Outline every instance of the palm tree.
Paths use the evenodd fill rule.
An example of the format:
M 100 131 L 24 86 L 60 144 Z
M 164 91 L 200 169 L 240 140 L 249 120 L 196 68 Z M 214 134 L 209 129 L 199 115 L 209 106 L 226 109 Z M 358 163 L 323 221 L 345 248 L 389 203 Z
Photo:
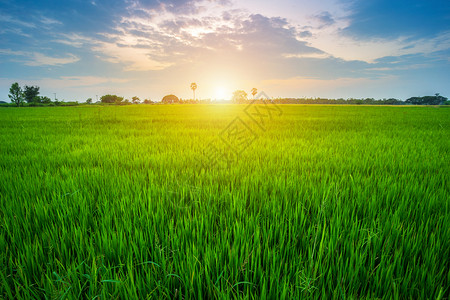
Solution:
M 256 93 L 257 95 L 257 90 L 258 89 L 254 88 L 250 91 L 252 91 L 253 98 L 254 100 Z
M 194 83 L 191 83 L 190 87 L 193 91 L 194 99 L 195 101 L 195 90 L 197 89 L 197 85 L 194 81 Z

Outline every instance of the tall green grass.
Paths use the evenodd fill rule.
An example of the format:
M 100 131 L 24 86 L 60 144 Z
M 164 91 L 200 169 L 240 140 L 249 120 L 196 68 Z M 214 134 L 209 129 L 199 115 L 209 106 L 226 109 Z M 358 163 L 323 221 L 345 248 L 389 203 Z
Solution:
M 272 119 L 264 132 L 248 119 L 240 105 L 185 105 L 177 106 L 6 108 L 0 111 L 0 298 L 97 299 L 194 299 L 321 299 L 330 298 L 445 299 L 450 297 L 450 242 L 449 171 L 450 109 L 418 107 L 279 106 L 284 114 Z M 238 156 L 218 142 L 218 136 L 237 115 L 241 117 L 259 137 Z M 230 163 L 199 164 L 210 142 L 234 159 Z

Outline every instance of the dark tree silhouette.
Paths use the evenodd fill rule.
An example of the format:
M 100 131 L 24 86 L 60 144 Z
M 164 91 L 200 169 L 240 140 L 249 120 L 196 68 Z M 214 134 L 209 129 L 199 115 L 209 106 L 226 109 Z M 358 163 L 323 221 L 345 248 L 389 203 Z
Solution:
M 168 95 L 164 96 L 161 102 L 165 104 L 179 103 L 180 101 L 178 97 L 174 95 L 170 94 L 172 95 Z
M 190 87 L 193 91 L 194 98 L 192 99 L 196 100 L 195 97 L 196 99 L 195 94 L 195 92 L 197 88 L 198 87 L 196 83 L 194 82 L 195 83 L 191 83 Z
M 38 96 L 39 94 L 39 89 L 41 89 L 37 86 L 25 86 L 23 91 L 24 97 L 28 104 L 29 103 L 34 102 L 34 98 Z
M 435 96 L 412 97 L 405 101 L 406 104 L 419 105 L 440 105 L 445 103 L 448 99 L 444 97 L 439 94 L 435 94 Z
M 107 94 L 109 95 L 105 95 L 100 98 L 102 103 L 111 103 L 120 104 L 123 100 L 125 98 L 115 95 L 111 95 Z
M 252 91 L 253 99 L 255 98 L 255 94 L 256 95 L 258 90 L 255 88 L 253 88 Z

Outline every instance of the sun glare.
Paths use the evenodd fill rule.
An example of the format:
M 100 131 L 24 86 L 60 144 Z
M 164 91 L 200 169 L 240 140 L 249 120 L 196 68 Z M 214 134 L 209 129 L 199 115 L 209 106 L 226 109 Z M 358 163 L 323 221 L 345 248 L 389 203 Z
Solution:
M 229 91 L 226 88 L 222 87 L 217 87 L 215 90 L 214 96 L 215 100 L 229 100 L 231 96 L 230 95 Z

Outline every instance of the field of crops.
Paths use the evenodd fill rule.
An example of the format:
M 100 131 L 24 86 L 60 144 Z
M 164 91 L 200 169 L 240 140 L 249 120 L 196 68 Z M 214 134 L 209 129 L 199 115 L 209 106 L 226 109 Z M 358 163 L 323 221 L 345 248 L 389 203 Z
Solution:
M 84 106 L 80 107 L 0 108 L 0 298 L 97 299 L 280 299 L 373 298 L 444 299 L 450 297 L 450 108 L 416 107 L 262 105 L 247 107 L 243 105 L 138 105 L 118 107 Z

